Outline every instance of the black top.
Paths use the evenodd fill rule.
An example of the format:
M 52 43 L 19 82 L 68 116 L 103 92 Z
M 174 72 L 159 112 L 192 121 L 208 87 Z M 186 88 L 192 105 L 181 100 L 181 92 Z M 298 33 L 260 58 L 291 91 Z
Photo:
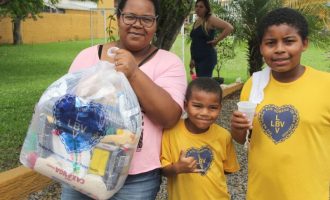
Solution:
M 213 70 L 217 62 L 217 54 L 215 49 L 212 45 L 207 43 L 208 42 L 213 40 L 215 36 L 216 30 L 214 29 L 209 30 L 207 34 L 201 25 L 191 31 L 190 36 L 192 40 L 190 49 L 191 51 L 191 58 L 195 61 L 195 65 L 196 73 L 198 77 L 212 77 Z
M 214 39 L 215 35 L 215 29 L 212 29 L 208 31 L 208 34 L 206 34 L 206 33 L 202 26 L 201 25 L 196 28 L 192 29 L 190 36 L 192 41 L 191 44 L 191 54 L 193 58 L 198 60 L 206 56 L 207 58 L 208 56 L 207 55 L 211 54 L 215 55 L 215 51 L 214 47 L 206 42 L 211 41 Z

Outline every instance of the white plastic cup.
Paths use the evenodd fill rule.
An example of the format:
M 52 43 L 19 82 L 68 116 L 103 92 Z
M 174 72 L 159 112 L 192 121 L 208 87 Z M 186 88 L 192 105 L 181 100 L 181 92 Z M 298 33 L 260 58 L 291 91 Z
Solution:
M 247 101 L 241 101 L 237 103 L 238 108 L 238 112 L 239 111 L 245 114 L 248 119 L 252 125 L 252 122 L 254 117 L 255 111 L 257 104 Z

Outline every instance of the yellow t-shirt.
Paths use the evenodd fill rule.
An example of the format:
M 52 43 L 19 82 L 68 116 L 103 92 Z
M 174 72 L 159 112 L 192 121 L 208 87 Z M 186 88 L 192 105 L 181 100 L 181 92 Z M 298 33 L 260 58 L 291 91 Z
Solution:
M 162 143 L 162 151 L 161 160 L 162 166 L 166 166 L 174 162 L 178 161 L 181 150 L 185 150 L 187 151 L 186 155 L 195 157 L 198 162 L 198 168 L 203 169 L 204 173 L 189 173 L 181 174 L 168 178 L 167 185 L 169 200 L 189 200 L 193 199 L 204 200 L 228 200 L 229 198 L 224 171 L 229 172 L 234 172 L 240 169 L 236 156 L 235 150 L 232 141 L 231 136 L 228 131 L 215 124 L 212 125 L 207 132 L 200 134 L 195 134 L 191 133 L 185 128 L 184 121 L 180 120 L 174 128 L 164 131 Z
M 306 70 L 300 78 L 290 83 L 283 83 L 276 81 L 272 76 L 269 83 L 264 90 L 264 99 L 257 107 L 257 115 L 254 119 L 248 162 L 248 185 L 247 200 L 329 200 L 330 170 L 330 73 L 322 72 L 306 66 Z M 241 100 L 248 100 L 250 90 L 252 83 L 251 79 L 246 82 L 241 94 Z

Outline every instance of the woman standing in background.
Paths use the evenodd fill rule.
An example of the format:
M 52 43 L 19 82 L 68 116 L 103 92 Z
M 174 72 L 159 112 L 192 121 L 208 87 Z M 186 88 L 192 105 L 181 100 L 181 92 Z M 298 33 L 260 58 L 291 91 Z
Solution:
M 212 77 L 212 73 L 214 68 L 217 63 L 217 55 L 216 51 L 214 47 L 222 40 L 230 34 L 233 30 L 233 26 L 229 23 L 212 15 L 209 0 L 197 0 L 195 6 L 195 12 L 198 17 L 193 26 L 190 36 L 192 41 L 190 50 L 191 50 L 190 72 L 193 73 L 194 67 L 196 72 L 197 77 Z M 216 30 L 219 29 L 223 31 L 216 36 Z

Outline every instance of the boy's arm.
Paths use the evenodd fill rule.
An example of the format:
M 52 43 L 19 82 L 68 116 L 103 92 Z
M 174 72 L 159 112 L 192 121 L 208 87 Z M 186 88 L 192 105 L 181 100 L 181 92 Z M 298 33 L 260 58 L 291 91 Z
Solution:
M 177 175 L 181 173 L 196 173 L 201 171 L 197 169 L 197 164 L 196 160 L 192 157 L 185 157 L 185 151 L 181 151 L 180 153 L 180 157 L 178 161 L 171 164 L 167 165 L 162 168 L 163 175 L 167 177 L 173 176 Z
M 228 137 L 226 139 L 226 145 L 225 147 L 226 157 L 223 164 L 224 172 L 226 174 L 230 174 L 239 170 L 240 168 L 239 163 L 237 157 L 235 146 L 234 146 L 232 138 L 230 134 L 231 133 L 228 133 Z
M 177 171 L 177 166 L 176 168 L 175 163 L 173 163 L 168 165 L 164 167 L 162 167 L 161 171 L 162 169 L 162 174 L 167 177 L 174 176 L 178 174 Z
M 231 134 L 233 139 L 237 142 L 241 144 L 244 144 L 247 132 L 247 130 L 252 129 L 252 123 L 248 121 L 248 120 L 244 113 L 240 112 L 237 110 L 233 112 L 231 119 Z M 248 101 L 249 99 L 250 92 L 252 85 L 252 80 L 250 77 L 245 83 L 242 89 L 240 97 L 240 101 Z

